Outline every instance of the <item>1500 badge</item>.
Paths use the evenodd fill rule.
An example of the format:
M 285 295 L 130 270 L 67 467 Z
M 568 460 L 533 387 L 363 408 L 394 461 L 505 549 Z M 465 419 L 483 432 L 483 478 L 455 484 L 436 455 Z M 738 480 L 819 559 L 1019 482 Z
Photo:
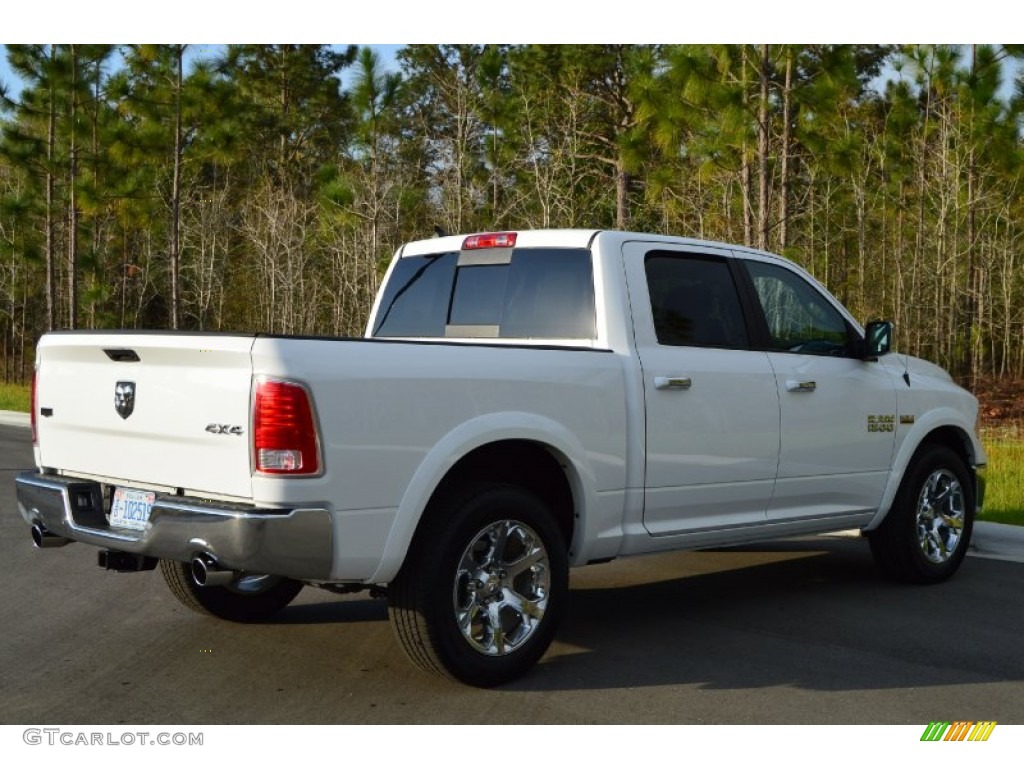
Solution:
M 895 415 L 867 415 L 867 432 L 895 432 Z

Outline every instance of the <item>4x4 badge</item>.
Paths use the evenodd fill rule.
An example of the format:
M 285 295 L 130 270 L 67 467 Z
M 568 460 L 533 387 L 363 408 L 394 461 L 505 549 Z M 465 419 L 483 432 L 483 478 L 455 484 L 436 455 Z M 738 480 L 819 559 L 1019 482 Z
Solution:
M 134 382 L 128 381 L 119 381 L 115 383 L 114 404 L 115 409 L 122 419 L 127 419 L 134 412 L 136 386 Z

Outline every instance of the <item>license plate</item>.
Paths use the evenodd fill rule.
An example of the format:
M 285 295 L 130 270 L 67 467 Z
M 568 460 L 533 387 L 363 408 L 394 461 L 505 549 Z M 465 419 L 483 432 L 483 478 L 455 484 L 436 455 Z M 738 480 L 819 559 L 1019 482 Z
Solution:
M 144 530 L 152 509 L 155 498 L 155 493 L 122 488 L 115 488 L 110 516 L 110 526 L 138 530 Z

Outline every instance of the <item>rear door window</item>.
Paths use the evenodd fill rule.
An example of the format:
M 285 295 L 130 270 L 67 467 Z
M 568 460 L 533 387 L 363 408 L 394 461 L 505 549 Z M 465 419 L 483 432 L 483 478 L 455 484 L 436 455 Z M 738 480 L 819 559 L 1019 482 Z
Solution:
M 664 251 L 650 253 L 644 261 L 656 334 L 659 344 L 669 346 L 696 346 L 740 349 L 749 348 L 749 339 L 740 299 L 728 263 L 722 258 Z

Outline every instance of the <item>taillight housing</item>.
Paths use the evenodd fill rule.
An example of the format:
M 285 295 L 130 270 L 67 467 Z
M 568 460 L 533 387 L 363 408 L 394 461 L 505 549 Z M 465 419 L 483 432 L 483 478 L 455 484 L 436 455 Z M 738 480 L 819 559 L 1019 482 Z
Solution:
M 464 240 L 462 246 L 462 250 L 472 250 L 494 248 L 511 248 L 515 246 L 517 238 L 517 233 L 513 232 L 503 232 L 501 233 L 486 233 L 468 236 Z
M 253 467 L 256 472 L 274 475 L 301 476 L 320 474 L 319 438 L 310 394 L 303 385 L 292 382 L 263 378 L 256 379 L 253 407 Z
M 33 445 L 38 445 L 37 419 L 38 415 L 37 388 L 38 368 L 33 373 L 31 385 L 30 414 L 32 441 Z

